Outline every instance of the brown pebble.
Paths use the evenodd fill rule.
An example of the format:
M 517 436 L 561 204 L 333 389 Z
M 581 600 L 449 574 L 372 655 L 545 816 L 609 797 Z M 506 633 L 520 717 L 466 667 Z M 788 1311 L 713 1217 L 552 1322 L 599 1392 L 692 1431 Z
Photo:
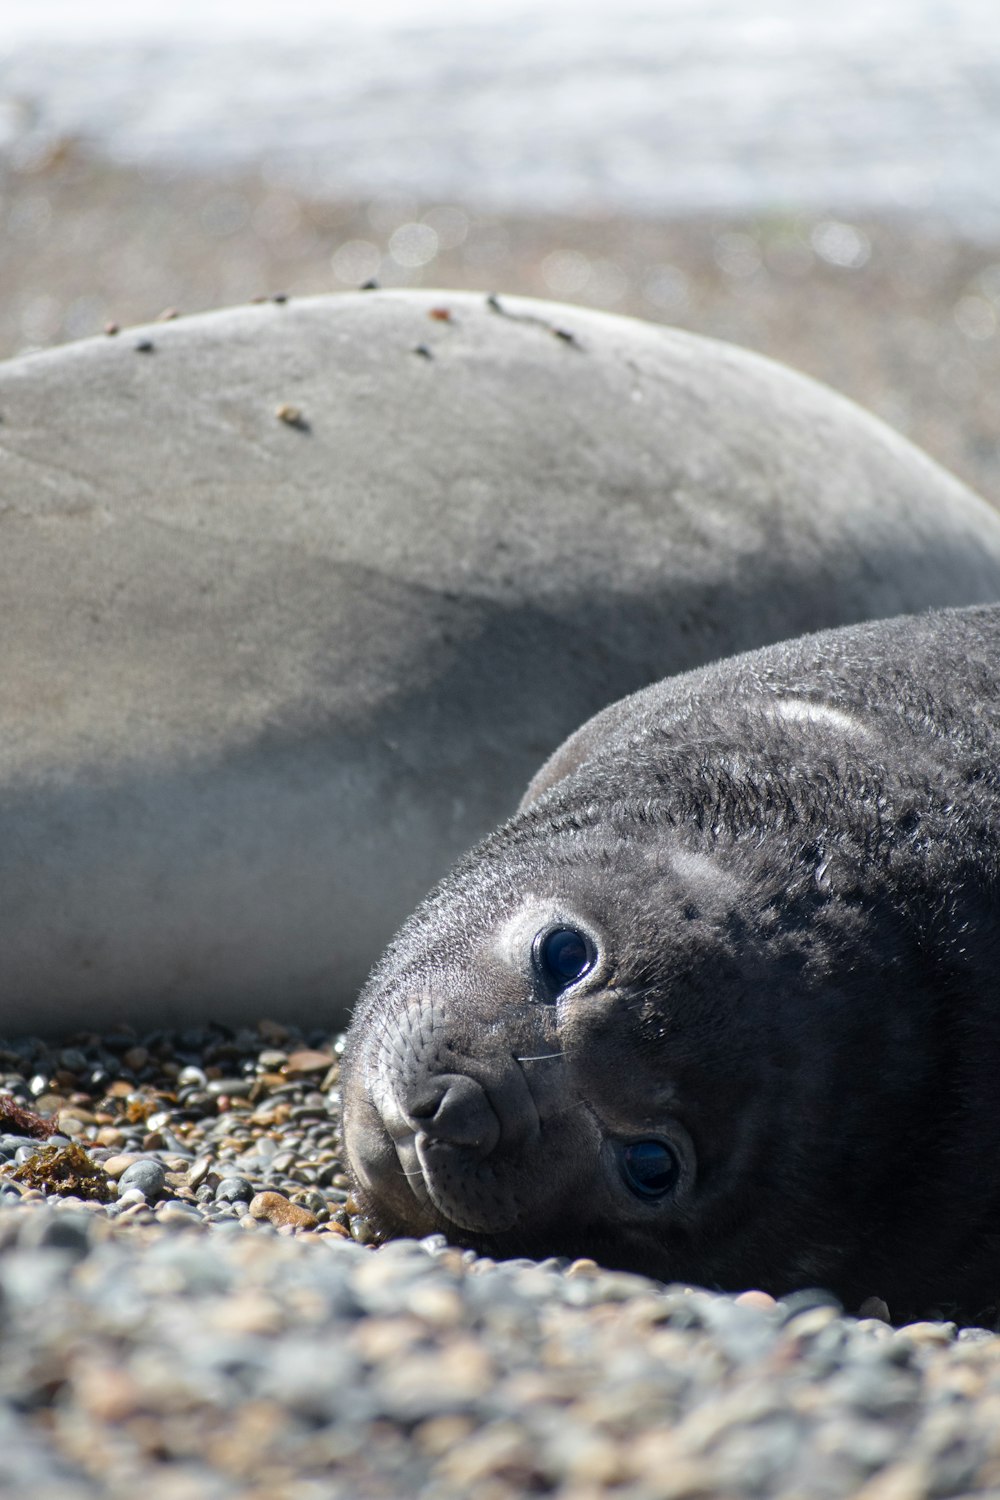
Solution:
M 280 1305 L 265 1293 L 253 1291 L 238 1293 L 220 1302 L 211 1310 L 210 1321 L 214 1331 L 233 1334 L 270 1335 L 280 1331 L 285 1321 Z
M 956 1335 L 956 1325 L 950 1322 L 918 1321 L 900 1327 L 896 1330 L 898 1338 L 905 1338 L 917 1344 L 928 1345 L 942 1345 L 954 1342 Z
M 132 1415 L 141 1405 L 141 1396 L 135 1381 L 125 1369 L 103 1365 L 85 1365 L 76 1375 L 74 1382 L 75 1395 L 83 1410 L 91 1416 L 105 1422 L 118 1423 Z
M 457 1442 L 449 1451 L 442 1455 L 437 1472 L 447 1483 L 461 1490 L 477 1486 L 505 1470 L 526 1474 L 531 1473 L 531 1447 L 526 1436 L 517 1424 L 510 1422 L 498 1422 L 491 1426 L 474 1432 L 465 1440 Z
M 120 330 L 120 325 L 114 321 L 107 321 L 104 326 L 104 333 L 108 336 L 114 336 L 118 334 Z
M 263 1127 L 278 1126 L 288 1121 L 291 1111 L 291 1106 L 283 1102 L 268 1104 L 254 1111 L 250 1118 L 252 1124 Z
M 428 316 L 434 320 L 446 322 L 450 322 L 454 319 L 450 308 L 439 306 L 430 309 Z
M 430 1418 L 419 1425 L 414 1434 L 415 1441 L 421 1450 L 432 1457 L 444 1454 L 469 1436 L 473 1429 L 472 1419 L 468 1416 L 453 1414 L 448 1414 Z
M 919 1460 L 902 1459 L 881 1470 L 859 1489 L 854 1492 L 854 1500 L 924 1500 L 928 1492 L 927 1483 L 927 1473 L 924 1463 Z
M 304 1076 L 325 1070 L 331 1066 L 335 1060 L 332 1054 L 314 1049 L 301 1049 L 290 1054 L 282 1072 L 289 1078 Z
M 319 1226 L 318 1232 L 323 1235 L 338 1238 L 351 1239 L 350 1231 L 344 1226 L 333 1219 L 327 1223 Z
M 160 322 L 172 321 L 179 317 L 179 311 L 173 307 L 168 307 L 160 312 L 156 317 L 155 321 Z
M 593 1259 L 582 1257 L 573 1261 L 564 1274 L 569 1278 L 593 1278 L 599 1274 L 599 1267 Z
M 278 419 L 289 425 L 298 425 L 302 420 L 302 411 L 297 407 L 288 403 L 282 403 L 276 409 L 275 414 Z
M 316 1216 L 298 1205 L 293 1204 L 282 1194 L 272 1191 L 264 1191 L 256 1195 L 249 1204 L 249 1216 L 257 1220 L 266 1220 L 277 1227 L 288 1226 L 309 1229 L 315 1228 L 319 1222 Z
M 123 1145 L 128 1138 L 125 1133 L 115 1127 L 109 1125 L 99 1127 L 96 1135 L 95 1143 L 101 1146 L 114 1149 Z
M 762 1309 L 769 1309 L 776 1306 L 775 1298 L 762 1290 L 750 1289 L 739 1294 L 734 1300 L 737 1305 L 751 1306 Z
M 131 1165 L 142 1158 L 137 1153 L 121 1153 L 107 1159 L 103 1164 L 103 1168 L 109 1177 L 117 1181 Z
M 148 1049 L 142 1046 L 134 1046 L 125 1051 L 122 1058 L 124 1066 L 132 1071 L 141 1071 L 148 1063 L 150 1055 Z

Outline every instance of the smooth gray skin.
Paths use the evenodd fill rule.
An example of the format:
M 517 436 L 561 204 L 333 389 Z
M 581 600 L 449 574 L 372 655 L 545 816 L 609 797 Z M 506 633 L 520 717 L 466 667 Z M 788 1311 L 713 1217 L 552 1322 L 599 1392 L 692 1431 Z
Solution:
M 518 814 L 457 865 L 398 934 L 359 1000 L 343 1057 L 344 1137 L 359 1205 L 382 1235 L 438 1232 L 490 1255 L 581 1256 L 667 1280 L 782 1293 L 823 1284 L 853 1309 L 877 1294 L 899 1321 L 934 1314 L 993 1321 L 1000 1299 L 1000 606 L 868 623 L 763 649 L 657 684 L 603 711 L 551 759 Z M 546 957 L 551 934 L 571 931 L 577 956 L 561 974 Z M 652 1152 L 655 1192 L 629 1181 L 629 1153 Z
M 0 980 L 5 1028 L 52 1032 L 127 1018 L 157 1025 L 268 1014 L 336 1024 L 393 927 L 460 852 L 510 811 L 533 768 L 600 706 L 670 671 L 820 625 L 943 603 L 1000 598 L 1000 517 L 900 438 L 832 393 L 750 354 L 673 331 L 564 307 L 451 293 L 383 292 L 245 308 L 95 339 L 0 366 L 0 571 L 6 646 L 0 680 Z M 302 426 L 278 419 L 280 405 L 299 407 Z

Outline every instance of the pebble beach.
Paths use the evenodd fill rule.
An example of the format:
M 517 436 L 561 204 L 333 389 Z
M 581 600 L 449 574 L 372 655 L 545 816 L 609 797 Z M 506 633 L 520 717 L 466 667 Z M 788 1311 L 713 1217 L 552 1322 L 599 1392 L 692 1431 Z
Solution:
M 897 1328 L 876 1296 L 850 1316 L 819 1289 L 776 1303 L 760 1290 L 729 1296 L 602 1269 L 590 1261 L 495 1262 L 447 1245 L 442 1237 L 372 1246 L 366 1223 L 354 1212 L 339 1152 L 338 1039 L 263 1021 L 242 1031 L 81 1035 L 55 1047 L 23 1037 L 0 1043 L 0 1328 L 0 1493 L 37 1500 L 124 1500 L 140 1492 L 155 1500 L 346 1500 L 410 1496 L 507 1500 L 538 1493 L 573 1500 L 670 1500 L 708 1496 L 848 1497 L 889 1500 L 1000 1493 L 1000 1337 L 939 1319 Z

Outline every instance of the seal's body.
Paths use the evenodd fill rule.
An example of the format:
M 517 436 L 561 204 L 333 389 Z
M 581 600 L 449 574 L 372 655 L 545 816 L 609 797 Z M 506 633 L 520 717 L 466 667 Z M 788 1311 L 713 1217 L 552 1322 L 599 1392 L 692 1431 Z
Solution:
M 974 1317 L 1000 1293 L 1000 607 L 933 614 L 838 630 L 745 655 L 656 685 L 605 710 L 574 736 L 537 776 L 519 813 L 463 861 L 402 930 L 361 996 L 345 1056 L 345 1138 L 360 1201 L 382 1232 L 444 1232 L 490 1253 L 591 1255 L 610 1265 L 727 1288 L 831 1285 L 850 1307 L 877 1293 L 899 1317 L 950 1307 Z
M 11 361 L 0 367 L 0 589 L 5 619 L 0 679 L 0 980 L 4 1026 L 63 1033 L 125 1020 L 156 1026 L 272 1014 L 340 1019 L 393 930 L 452 861 L 511 811 L 532 770 L 592 712 L 665 674 L 810 629 L 928 607 L 1000 600 L 1000 516 L 896 434 L 828 390 L 741 350 L 666 329 L 561 306 L 457 293 L 394 291 L 309 299 L 189 318 Z

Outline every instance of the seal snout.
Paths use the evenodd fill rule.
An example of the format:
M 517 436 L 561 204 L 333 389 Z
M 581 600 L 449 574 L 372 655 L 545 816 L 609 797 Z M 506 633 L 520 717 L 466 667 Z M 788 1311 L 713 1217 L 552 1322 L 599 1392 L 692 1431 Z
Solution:
M 491 1154 L 499 1142 L 501 1130 L 500 1121 L 483 1086 L 469 1076 L 459 1074 L 430 1077 L 416 1083 L 408 1100 L 403 1101 L 403 1111 L 415 1133 L 439 1144 L 472 1150 L 481 1157 Z

